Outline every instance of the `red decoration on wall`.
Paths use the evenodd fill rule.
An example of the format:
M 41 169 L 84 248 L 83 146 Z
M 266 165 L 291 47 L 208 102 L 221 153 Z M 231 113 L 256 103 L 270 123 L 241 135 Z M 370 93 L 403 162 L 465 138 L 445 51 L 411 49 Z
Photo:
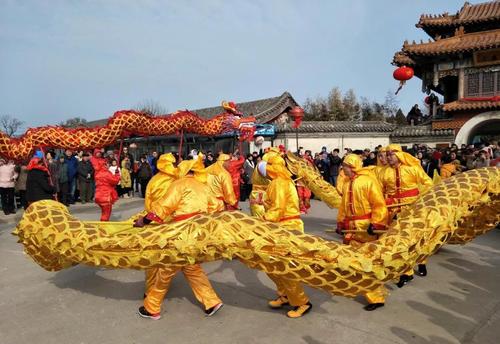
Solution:
M 299 106 L 295 106 L 288 112 L 289 116 L 291 116 L 292 117 L 294 121 L 293 128 L 298 128 L 301 124 L 302 120 L 304 116 L 304 109 Z

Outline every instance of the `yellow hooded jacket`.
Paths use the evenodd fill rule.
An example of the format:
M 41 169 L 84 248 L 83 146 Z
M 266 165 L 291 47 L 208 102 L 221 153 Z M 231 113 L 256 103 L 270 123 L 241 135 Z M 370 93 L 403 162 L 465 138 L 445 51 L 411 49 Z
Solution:
M 395 168 L 390 166 L 386 167 L 380 174 L 380 181 L 382 184 L 387 204 L 402 203 L 410 203 L 416 200 L 421 190 L 424 192 L 433 186 L 432 180 L 425 172 L 421 166 L 420 160 L 407 153 L 402 151 L 401 146 L 396 144 L 392 144 L 387 147 L 387 151 L 395 154 L 400 162 L 399 166 Z
M 303 223 L 300 217 L 299 199 L 295 185 L 292 180 L 290 172 L 287 170 L 284 159 L 278 155 L 274 155 L 270 157 L 266 166 L 266 174 L 271 181 L 266 191 L 266 198 L 264 202 L 265 212 L 264 219 L 268 221 L 280 223 L 280 226 L 286 227 L 291 229 L 304 231 Z
M 163 209 L 161 209 L 161 202 L 164 197 L 166 197 L 168 189 L 172 182 L 178 178 L 178 170 L 174 165 L 176 160 L 172 153 L 168 153 L 160 156 L 157 163 L 158 172 L 149 182 L 146 189 L 145 200 L 145 210 L 149 213 L 153 213 L 155 214 L 164 220 L 165 218 Z
M 264 203 L 266 196 L 266 191 L 269 184 L 271 180 L 268 179 L 260 173 L 257 165 L 252 174 L 252 190 L 249 197 L 251 215 L 263 219 L 265 211 Z M 263 162 L 266 163 L 268 162 L 269 158 L 275 155 L 279 155 L 279 151 L 274 150 L 270 150 L 265 154 L 263 155 L 262 160 L 259 164 Z
M 229 155 L 225 154 L 220 154 L 216 162 L 207 168 L 206 167 L 207 177 L 207 184 L 213 196 L 217 199 L 219 204 L 218 211 L 222 211 L 226 209 L 227 206 L 232 207 L 236 206 L 237 200 L 233 188 L 231 174 L 224 168 L 224 163 L 230 159 Z
M 366 242 L 376 240 L 378 236 L 369 235 L 366 231 L 371 223 L 375 229 L 381 230 L 386 228 L 388 213 L 381 186 L 374 174 L 374 166 L 363 168 L 362 161 L 358 155 L 350 154 L 344 158 L 343 164 L 348 165 L 355 174 L 351 179 L 346 176 L 347 180 L 342 186 L 342 198 L 338 213 L 337 221 L 338 227 L 342 230 L 357 230 L 361 233 L 347 233 L 345 237 L 346 241 L 354 240 L 360 242 Z
M 162 210 L 162 215 L 157 214 L 161 219 L 171 216 L 173 221 L 181 221 L 202 213 L 212 213 L 217 211 L 217 200 L 211 194 L 209 188 L 204 182 L 206 179 L 206 175 L 201 157 L 198 157 L 198 159 L 182 161 L 178 167 L 179 179 L 172 182 L 165 196 L 160 203 Z M 195 175 L 186 175 L 191 171 Z

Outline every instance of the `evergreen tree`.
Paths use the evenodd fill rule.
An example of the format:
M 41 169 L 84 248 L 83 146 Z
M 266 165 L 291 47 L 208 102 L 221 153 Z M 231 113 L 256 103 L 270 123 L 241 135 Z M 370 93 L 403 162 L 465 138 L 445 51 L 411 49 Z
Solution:
M 349 121 L 353 120 L 356 115 L 358 106 L 358 104 L 355 93 L 353 89 L 351 89 L 347 91 L 342 100 L 343 108 L 344 111 L 340 114 L 340 116 L 336 118 L 339 121 Z
M 399 108 L 396 113 L 395 118 L 395 123 L 399 125 L 408 125 L 406 117 L 401 109 L 402 108 Z
M 329 111 L 331 120 L 337 120 L 337 118 L 342 117 L 344 112 L 344 110 L 342 98 L 342 94 L 341 90 L 337 87 L 333 87 L 328 96 L 327 102 L 328 110 Z

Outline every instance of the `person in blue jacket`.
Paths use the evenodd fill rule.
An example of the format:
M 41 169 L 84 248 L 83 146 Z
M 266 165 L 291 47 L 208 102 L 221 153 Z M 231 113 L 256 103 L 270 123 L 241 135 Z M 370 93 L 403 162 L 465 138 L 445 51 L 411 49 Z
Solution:
M 68 175 L 69 195 L 68 200 L 70 204 L 74 204 L 76 200 L 75 199 L 76 184 L 77 180 L 78 164 L 78 159 L 76 158 L 71 150 L 66 150 L 65 153 Z

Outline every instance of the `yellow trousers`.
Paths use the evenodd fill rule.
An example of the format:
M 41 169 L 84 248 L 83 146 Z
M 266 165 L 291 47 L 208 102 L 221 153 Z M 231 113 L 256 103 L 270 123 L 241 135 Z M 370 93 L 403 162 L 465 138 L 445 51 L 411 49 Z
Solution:
M 383 285 L 372 291 L 365 294 L 365 298 L 369 304 L 378 303 L 385 303 L 385 296 L 387 295 L 387 291 L 385 287 Z
M 278 296 L 287 298 L 291 306 L 300 306 L 305 304 L 310 301 L 304 291 L 303 287 L 297 282 L 282 278 L 281 276 L 271 275 L 268 274 L 269 278 L 276 284 L 277 288 L 277 292 Z
M 268 274 L 269 278 L 276 284 L 277 288 L 277 292 L 278 296 L 284 296 L 288 298 L 290 305 L 295 306 L 300 306 L 306 304 L 309 300 L 305 293 L 303 288 L 300 283 L 286 279 L 280 276 L 272 275 Z M 304 225 L 302 220 L 298 219 L 294 219 L 285 221 L 279 223 L 280 226 L 286 228 L 293 230 L 298 230 L 304 233 Z
M 199 264 L 194 265 L 187 266 L 180 268 L 155 268 L 149 270 L 157 270 L 155 271 L 146 271 L 146 283 L 148 286 L 146 293 L 146 297 L 144 301 L 144 306 L 148 312 L 155 314 L 160 313 L 163 301 L 169 289 L 170 284 L 177 271 L 182 270 L 197 300 L 204 305 L 205 309 L 209 309 L 222 302 L 213 289 L 205 273 Z

